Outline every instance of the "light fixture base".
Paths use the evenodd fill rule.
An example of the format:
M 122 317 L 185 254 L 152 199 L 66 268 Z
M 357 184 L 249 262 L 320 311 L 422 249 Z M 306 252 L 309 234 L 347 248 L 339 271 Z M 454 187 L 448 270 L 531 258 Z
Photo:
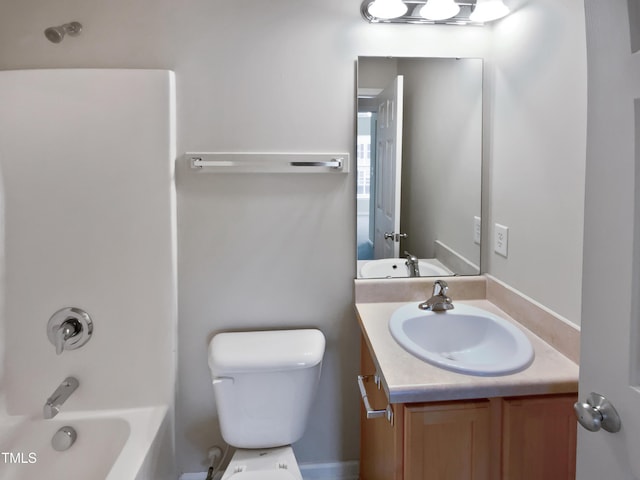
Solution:
M 462 0 L 454 2 L 461 8 L 458 14 L 448 19 L 436 20 L 424 18 L 420 14 L 422 8 L 427 2 L 427 0 L 402 0 L 407 6 L 407 12 L 402 16 L 395 18 L 379 18 L 372 15 L 369 11 L 369 7 L 376 0 L 364 0 L 361 5 L 361 14 L 364 19 L 370 23 L 418 24 L 437 25 L 479 26 L 483 26 L 486 21 L 476 21 L 472 20 L 472 13 L 483 0 Z

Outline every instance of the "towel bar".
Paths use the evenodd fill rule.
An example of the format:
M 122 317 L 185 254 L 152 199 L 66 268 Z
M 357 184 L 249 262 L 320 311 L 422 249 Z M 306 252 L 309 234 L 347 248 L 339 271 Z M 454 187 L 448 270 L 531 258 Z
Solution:
M 349 173 L 349 164 L 349 153 L 332 154 L 302 153 L 257 153 L 189 152 L 184 155 L 191 169 L 199 172 L 228 173 Z

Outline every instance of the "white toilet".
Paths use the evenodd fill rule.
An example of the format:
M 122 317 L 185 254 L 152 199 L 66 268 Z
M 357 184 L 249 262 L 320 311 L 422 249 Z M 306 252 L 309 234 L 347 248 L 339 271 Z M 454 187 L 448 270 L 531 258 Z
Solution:
M 325 338 L 319 330 L 313 329 L 219 333 L 209 343 L 209 362 L 222 435 L 226 442 L 237 449 L 221 480 L 303 480 L 290 444 L 302 438 L 319 379 L 325 346 Z

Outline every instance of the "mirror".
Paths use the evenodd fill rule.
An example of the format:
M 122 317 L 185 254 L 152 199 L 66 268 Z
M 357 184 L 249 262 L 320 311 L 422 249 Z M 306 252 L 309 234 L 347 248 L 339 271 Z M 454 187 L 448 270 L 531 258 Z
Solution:
M 358 278 L 376 278 L 422 276 L 475 275 L 480 273 L 480 234 L 482 155 L 482 90 L 483 60 L 476 58 L 420 58 L 358 57 L 357 222 Z

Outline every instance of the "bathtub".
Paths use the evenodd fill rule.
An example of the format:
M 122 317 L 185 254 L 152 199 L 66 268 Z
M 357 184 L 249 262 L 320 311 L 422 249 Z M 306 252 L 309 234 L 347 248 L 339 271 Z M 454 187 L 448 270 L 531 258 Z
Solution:
M 167 405 L 131 409 L 75 412 L 62 412 L 52 419 L 6 416 L 0 418 L 0 480 L 32 480 L 36 479 L 59 480 L 77 479 L 88 480 L 152 480 L 173 478 L 170 431 Z M 51 445 L 51 439 L 55 432 L 63 426 L 71 426 L 77 431 L 77 440 L 67 451 L 57 452 Z

